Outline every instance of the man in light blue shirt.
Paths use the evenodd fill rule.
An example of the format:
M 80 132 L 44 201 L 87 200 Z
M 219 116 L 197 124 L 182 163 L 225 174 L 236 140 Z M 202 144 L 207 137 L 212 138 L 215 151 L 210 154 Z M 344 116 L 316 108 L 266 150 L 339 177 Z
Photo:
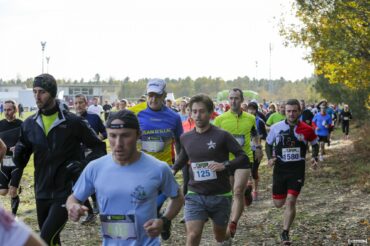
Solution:
M 137 150 L 136 143 L 139 137 L 140 129 L 137 117 L 130 111 L 125 110 L 110 114 L 106 124 L 112 153 L 90 163 L 84 170 L 73 189 L 73 194 L 68 198 L 66 206 L 71 220 L 76 221 L 88 210 L 82 204 L 92 193 L 96 192 L 97 201 L 100 209 L 103 239 L 103 245 L 161 245 L 158 236 L 161 232 L 164 223 L 174 218 L 180 210 L 184 202 L 183 196 L 169 166 L 153 157 Z M 159 190 L 170 198 L 169 203 L 165 213 L 161 218 L 157 218 L 156 200 Z

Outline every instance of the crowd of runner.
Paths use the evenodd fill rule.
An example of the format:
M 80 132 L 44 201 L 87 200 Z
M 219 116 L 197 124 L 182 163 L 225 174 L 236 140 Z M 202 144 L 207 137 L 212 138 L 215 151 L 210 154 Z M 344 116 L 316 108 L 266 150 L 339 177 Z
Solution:
M 259 175 L 258 168 L 264 156 L 273 170 L 272 199 L 276 208 L 284 207 L 280 238 L 284 245 L 291 245 L 289 232 L 296 214 L 296 202 L 303 186 L 307 159 L 311 168 L 315 170 L 324 159 L 326 145 L 330 145 L 330 136 L 334 127 L 341 124 L 344 135 L 348 139 L 352 115 L 347 104 L 342 109 L 323 100 L 316 104 L 307 104 L 304 100 L 290 99 L 276 103 L 245 98 L 240 88 L 232 88 L 225 102 L 215 103 L 209 96 L 202 94 L 173 101 L 167 98 L 166 83 L 163 79 L 149 79 L 144 96 L 134 103 L 124 99 L 116 101 L 112 106 L 107 100 L 101 106 L 97 97 L 90 106 L 85 95 L 74 96 L 74 109 L 70 110 L 63 102 L 57 99 L 57 83 L 53 76 L 45 73 L 34 78 L 33 89 L 38 111 L 23 121 L 17 118 L 17 103 L 11 100 L 1 102 L 1 112 L 5 117 L 0 123 L 0 195 L 10 195 L 11 213 L 16 216 L 20 201 L 22 173 L 33 153 L 34 161 L 34 187 L 37 217 L 40 233 L 40 238 L 22 223 L 16 221 L 0 207 L 0 243 L 5 240 L 12 245 L 61 245 L 60 233 L 69 219 L 87 226 L 98 217 L 100 218 L 103 245 L 160 245 L 160 238 L 167 241 L 171 236 L 172 221 L 183 208 L 184 214 L 182 221 L 186 229 L 186 245 L 200 245 L 204 224 L 210 220 L 213 228 L 214 238 L 218 245 L 231 245 L 237 230 L 244 230 L 237 224 L 246 206 L 259 199 L 258 187 Z M 175 175 L 182 175 L 182 188 L 176 180 Z M 306 158 L 310 144 L 312 149 L 310 158 Z M 111 149 L 107 154 L 106 141 Z

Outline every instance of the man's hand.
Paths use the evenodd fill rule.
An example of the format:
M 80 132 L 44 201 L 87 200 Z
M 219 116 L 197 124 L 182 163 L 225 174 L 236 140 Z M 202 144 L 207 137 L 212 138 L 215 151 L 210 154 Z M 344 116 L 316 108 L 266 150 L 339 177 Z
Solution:
M 210 170 L 217 172 L 225 170 L 225 167 L 223 163 L 213 162 L 208 165 L 208 166 Z
M 16 197 L 17 195 L 17 190 L 18 188 L 13 186 L 9 186 L 9 195 L 12 197 Z
M 263 158 L 263 154 L 262 149 L 258 148 L 256 148 L 255 153 L 255 160 L 258 160 L 256 161 L 261 162 L 262 158 Z
M 268 160 L 268 166 L 271 167 L 275 165 L 276 159 L 277 158 L 271 158 L 273 159 Z
M 143 225 L 144 229 L 149 237 L 158 237 L 160 234 L 162 230 L 163 226 L 163 220 L 161 219 L 152 219 L 148 221 Z
M 77 203 L 75 203 L 73 204 L 67 208 L 69 217 L 72 221 L 76 222 L 79 221 L 80 217 L 83 215 L 85 215 L 88 210 L 88 208 L 87 207 Z

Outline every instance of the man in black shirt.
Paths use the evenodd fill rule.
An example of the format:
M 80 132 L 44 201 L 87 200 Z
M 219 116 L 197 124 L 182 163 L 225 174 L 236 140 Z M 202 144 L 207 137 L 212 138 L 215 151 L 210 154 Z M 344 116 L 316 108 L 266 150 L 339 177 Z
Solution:
M 104 113 L 104 117 L 105 121 L 106 121 L 108 117 L 111 110 L 112 110 L 112 106 L 109 104 L 107 100 L 105 100 L 105 104 L 103 106 Z
M 6 146 L 6 153 L 1 162 L 0 183 L 0 195 L 6 196 L 8 192 L 11 197 L 11 202 L 12 214 L 16 215 L 20 200 L 18 194 L 17 187 L 9 185 L 12 178 L 12 174 L 16 167 L 12 159 L 14 147 L 19 138 L 20 128 L 22 121 L 16 118 L 17 109 L 15 101 L 10 100 L 4 101 L 4 111 L 5 119 L 0 121 L 0 139 L 2 139 Z
M 301 113 L 302 111 L 300 118 L 300 120 L 311 126 L 313 117 L 314 117 L 313 112 L 312 114 L 311 110 L 307 109 L 305 106 L 305 101 L 303 100 L 300 101 L 301 109 Z

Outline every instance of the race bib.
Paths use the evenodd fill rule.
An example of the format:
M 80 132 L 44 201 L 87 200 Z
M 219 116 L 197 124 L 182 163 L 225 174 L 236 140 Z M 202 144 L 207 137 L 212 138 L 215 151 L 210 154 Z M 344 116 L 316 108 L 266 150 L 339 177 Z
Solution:
M 159 137 L 149 137 L 148 139 L 141 141 L 142 145 L 142 150 L 148 152 L 152 152 L 154 153 L 161 152 L 164 150 L 165 146 L 165 144 L 163 140 Z
M 297 161 L 301 160 L 300 148 L 298 147 L 296 148 L 283 148 L 282 151 L 282 159 L 284 162 L 288 162 Z
M 239 144 L 239 145 L 243 147 L 245 143 L 245 136 L 243 135 L 233 135 L 235 139 L 236 139 Z
M 135 216 L 133 215 L 100 215 L 100 217 L 102 228 L 103 237 L 112 239 L 129 240 L 133 240 L 137 239 L 137 236 L 135 226 Z
M 208 164 L 212 162 L 210 161 L 208 162 L 201 162 L 191 163 L 191 167 L 193 172 L 195 182 L 196 181 L 203 181 L 217 179 L 217 175 L 216 172 L 209 169 Z
M 344 117 L 343 120 L 349 120 L 349 117 Z
M 5 156 L 3 159 L 3 166 L 11 167 L 15 167 L 15 165 L 11 156 Z

